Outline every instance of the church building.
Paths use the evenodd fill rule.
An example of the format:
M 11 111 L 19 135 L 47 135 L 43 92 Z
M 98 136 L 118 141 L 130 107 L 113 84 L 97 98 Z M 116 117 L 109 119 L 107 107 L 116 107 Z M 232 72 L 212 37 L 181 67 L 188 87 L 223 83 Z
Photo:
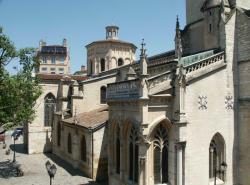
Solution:
M 45 91 L 37 103 L 37 118 L 27 127 L 28 152 L 35 153 L 50 151 L 75 167 L 82 170 L 87 176 L 97 181 L 108 180 L 109 185 L 154 185 L 158 184 L 171 185 L 250 185 L 250 158 L 249 154 L 250 138 L 249 132 L 250 110 L 250 0 L 186 0 L 186 20 L 187 24 L 182 30 L 177 17 L 174 39 L 175 45 L 173 50 L 148 57 L 144 40 L 140 47 L 140 59 L 136 60 L 135 56 L 137 47 L 132 43 L 120 40 L 118 36 L 119 27 L 115 26 L 106 26 L 106 39 L 92 42 L 86 46 L 87 52 L 87 76 L 38 73 Z

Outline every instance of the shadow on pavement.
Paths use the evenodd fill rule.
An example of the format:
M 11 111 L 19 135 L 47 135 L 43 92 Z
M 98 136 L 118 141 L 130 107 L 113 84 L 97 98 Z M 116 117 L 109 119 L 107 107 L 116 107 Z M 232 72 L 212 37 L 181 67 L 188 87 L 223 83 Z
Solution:
M 80 185 L 107 185 L 107 183 L 100 183 L 92 181 L 87 182 L 89 183 L 79 184 Z
M 63 168 L 69 173 L 73 176 L 82 176 L 86 177 L 86 175 L 81 171 L 77 169 L 74 169 L 72 165 L 71 165 L 67 162 L 61 159 L 54 154 L 50 153 L 45 153 L 46 156 L 54 163 L 58 166 L 59 166 Z
M 17 175 L 17 171 L 16 167 L 13 162 L 12 163 L 9 159 L 8 161 L 4 161 L 0 162 L 0 178 L 5 178 L 16 177 Z
M 16 153 L 27 154 L 27 153 L 24 148 L 24 144 L 15 144 L 15 149 Z M 10 144 L 9 147 L 13 152 L 14 150 L 14 144 Z
M 70 175 L 74 176 L 78 176 L 87 177 L 87 175 L 83 173 L 83 172 L 78 169 L 73 168 L 73 166 L 64 160 L 60 158 L 54 154 L 50 153 L 45 153 L 46 156 L 54 163 L 58 166 L 62 167 L 63 168 L 69 173 L 70 173 Z M 80 184 L 78 185 L 105 185 L 109 184 L 107 182 L 103 182 L 101 183 L 93 181 L 89 181 L 88 183 Z

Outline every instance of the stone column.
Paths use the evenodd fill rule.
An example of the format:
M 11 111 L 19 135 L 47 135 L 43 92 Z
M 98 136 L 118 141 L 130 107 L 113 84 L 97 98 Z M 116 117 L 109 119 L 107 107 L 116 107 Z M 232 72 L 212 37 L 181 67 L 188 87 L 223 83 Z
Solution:
M 112 157 L 113 153 L 112 154 L 113 148 L 113 144 L 112 140 L 113 136 L 113 132 L 112 131 L 114 130 L 111 130 L 111 126 L 108 131 L 109 132 L 108 143 L 109 143 L 108 146 L 109 146 L 108 151 L 108 157 L 109 155 L 108 160 L 108 175 L 111 176 L 113 175 L 113 166 L 112 159 L 113 161 Z M 111 122 L 110 120 L 110 125 L 112 125 L 113 119 Z
M 147 148 L 146 143 L 141 143 L 139 146 L 139 181 L 138 185 L 147 185 L 147 179 L 146 168 L 147 164 L 146 166 L 147 158 L 146 160 L 147 154 Z
M 109 57 L 105 57 L 105 71 L 109 70 L 110 68 L 110 64 Z
M 100 66 L 100 61 L 99 59 L 98 61 L 96 57 L 94 60 L 94 66 L 93 64 L 94 68 L 94 72 L 92 73 L 97 74 L 99 74 L 100 70 L 99 64 Z
M 211 177 L 213 176 L 214 172 L 213 168 L 214 170 L 213 163 L 213 159 L 214 161 L 213 156 L 214 148 L 210 147 L 210 154 L 209 152 L 210 158 L 209 165 L 211 165 L 210 171 Z
M 177 185 L 184 185 L 185 181 L 185 175 L 184 177 L 185 168 L 184 170 L 185 160 L 184 162 L 185 156 L 185 152 L 184 154 L 186 142 L 179 142 L 177 143 L 176 144 L 176 153 L 177 159 L 176 157 L 177 161 L 177 176 L 176 181 L 177 179 Z

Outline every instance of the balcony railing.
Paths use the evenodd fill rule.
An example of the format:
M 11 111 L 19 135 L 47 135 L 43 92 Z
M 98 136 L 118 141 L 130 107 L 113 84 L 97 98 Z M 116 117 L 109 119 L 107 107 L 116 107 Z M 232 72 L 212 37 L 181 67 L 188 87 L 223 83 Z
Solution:
M 208 66 L 213 65 L 220 62 L 224 62 L 224 52 L 220 52 L 222 53 L 219 53 L 201 61 L 194 63 L 185 67 L 186 69 L 186 74 L 191 73 L 200 69 Z

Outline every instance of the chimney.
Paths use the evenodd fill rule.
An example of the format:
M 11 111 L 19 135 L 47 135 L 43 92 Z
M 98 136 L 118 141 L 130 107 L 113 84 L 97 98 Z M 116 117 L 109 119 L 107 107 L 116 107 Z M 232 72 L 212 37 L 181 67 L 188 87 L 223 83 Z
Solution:
M 86 71 L 86 66 L 84 65 L 81 66 L 81 71 Z
M 66 47 L 67 47 L 67 39 L 65 37 L 63 40 L 63 46 Z
M 46 46 L 46 42 L 45 42 L 42 40 L 40 40 L 39 43 L 39 49 L 41 52 L 41 48 L 44 46 Z

